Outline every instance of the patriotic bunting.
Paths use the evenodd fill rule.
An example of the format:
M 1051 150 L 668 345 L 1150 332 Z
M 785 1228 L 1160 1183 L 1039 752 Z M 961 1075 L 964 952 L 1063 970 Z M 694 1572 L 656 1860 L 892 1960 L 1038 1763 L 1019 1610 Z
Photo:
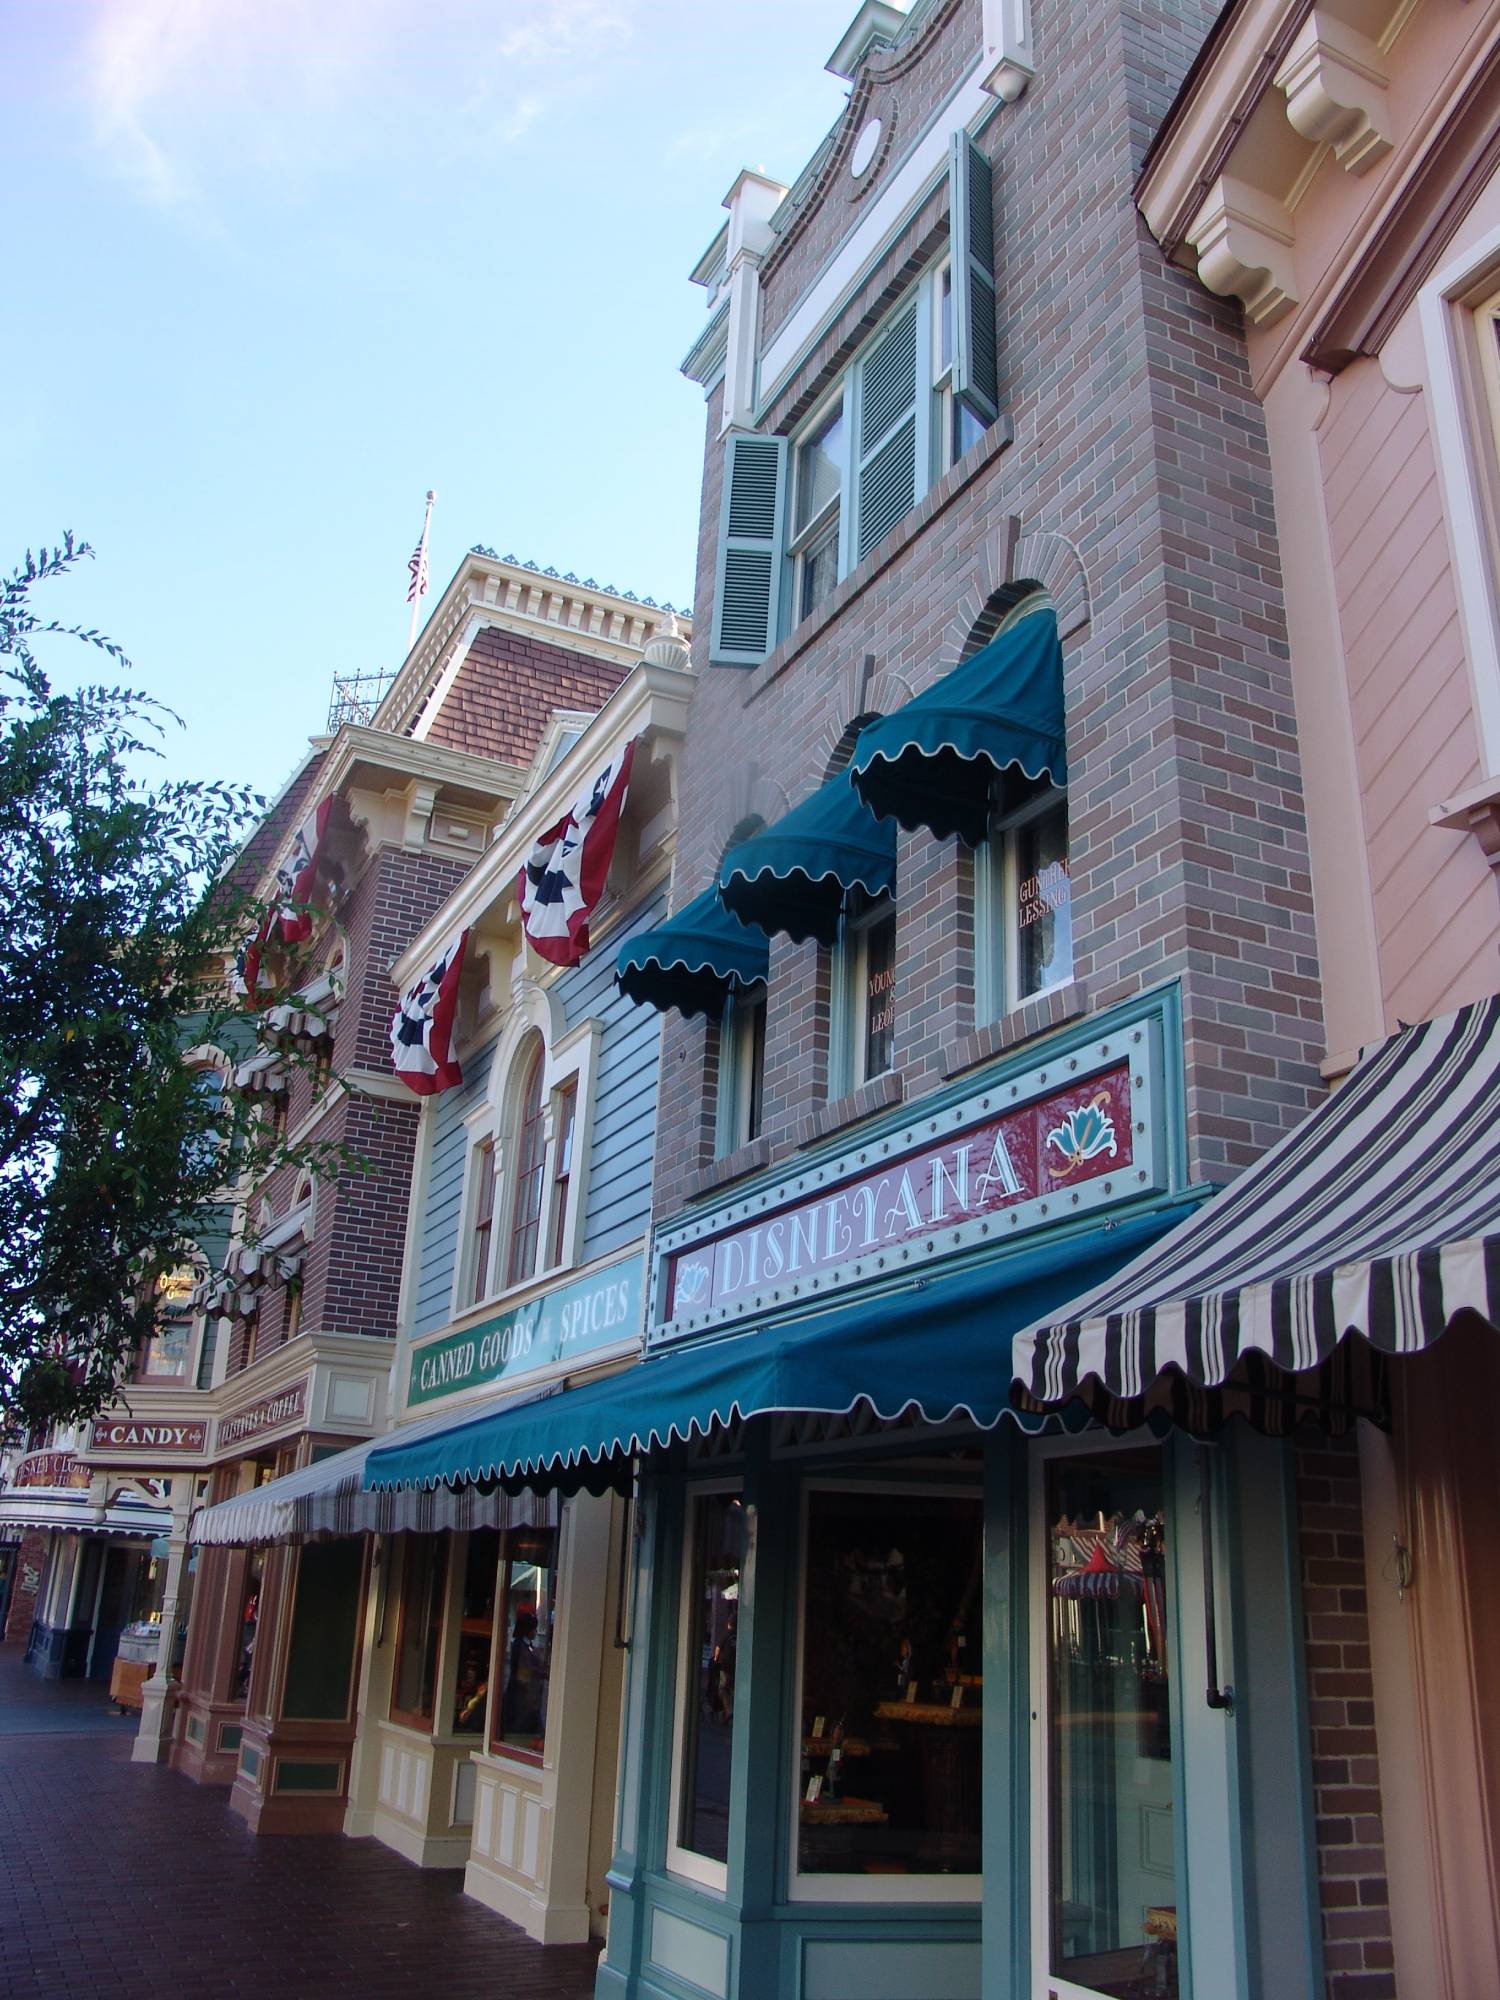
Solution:
M 633 739 L 584 786 L 564 817 L 540 837 L 519 876 L 518 887 L 524 932 L 538 955 L 558 966 L 576 965 L 589 949 L 589 920 L 603 892 L 624 807 L 635 746 Z
M 255 1007 L 266 1005 L 271 995 L 260 990 L 260 970 L 265 949 L 275 936 L 286 946 L 305 941 L 312 936 L 313 923 L 310 905 L 333 803 L 332 797 L 323 800 L 298 828 L 287 860 L 278 867 L 271 903 L 255 930 L 246 935 L 236 962 L 247 1000 Z
M 461 1067 L 451 1052 L 458 996 L 469 930 L 465 928 L 407 993 L 393 1018 L 390 1036 L 393 1066 L 398 1077 L 417 1095 L 435 1095 L 463 1082 Z

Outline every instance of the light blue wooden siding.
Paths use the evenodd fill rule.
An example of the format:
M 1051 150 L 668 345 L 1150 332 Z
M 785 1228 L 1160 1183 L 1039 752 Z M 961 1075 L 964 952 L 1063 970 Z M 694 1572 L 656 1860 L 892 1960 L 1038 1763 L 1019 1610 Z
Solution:
M 419 1265 L 413 1324 L 414 1335 L 420 1336 L 448 1323 L 451 1316 L 451 1300 L 465 1169 L 466 1134 L 464 1120 L 482 1097 L 488 1084 L 494 1048 L 493 1040 L 481 1051 L 465 1058 L 465 1084 L 439 1095 L 435 1104 L 436 1130 L 432 1146 L 425 1203 L 419 1226 Z
M 587 1205 L 582 1250 L 585 1261 L 605 1254 L 643 1235 L 649 1222 L 656 1116 L 661 1017 L 652 1009 L 631 1004 L 619 994 L 613 978 L 618 947 L 629 937 L 665 918 L 668 898 L 664 885 L 595 951 L 562 977 L 560 990 L 569 1028 L 590 1016 L 603 1022 L 594 1089 Z
M 589 1137 L 589 1179 L 582 1248 L 585 1262 L 609 1253 L 644 1235 L 649 1221 L 661 1020 L 654 1010 L 626 1003 L 614 985 L 615 954 L 626 937 L 661 920 L 667 909 L 665 887 L 635 910 L 625 927 L 613 932 L 578 965 L 561 974 L 557 987 L 568 1030 L 593 1017 L 602 1022 Z M 494 1052 L 494 1041 L 465 1059 L 466 1082 L 438 1098 L 426 1196 L 418 1233 L 419 1265 L 413 1315 L 413 1336 L 420 1337 L 449 1323 L 465 1175 L 466 1119 L 487 1088 Z

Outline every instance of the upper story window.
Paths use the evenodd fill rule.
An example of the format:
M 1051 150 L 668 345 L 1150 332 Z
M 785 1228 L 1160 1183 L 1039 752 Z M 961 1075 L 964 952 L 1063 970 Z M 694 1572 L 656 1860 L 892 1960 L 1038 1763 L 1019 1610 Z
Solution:
M 720 1025 L 719 1050 L 719 1085 L 716 1150 L 720 1158 L 757 1139 L 762 1131 L 767 997 L 764 985 L 729 996 Z
M 1475 309 L 1474 320 L 1479 352 L 1480 366 L 1486 392 L 1497 457 L 1500 457 L 1500 293 Z
M 453 1312 L 461 1314 L 578 1260 L 582 1245 L 582 1148 L 586 1143 L 598 1024 L 590 1022 L 566 1035 L 545 994 L 533 990 L 493 1057 L 490 1092 L 467 1119 L 468 1157 L 452 1301 Z
M 718 665 L 754 665 L 829 596 L 835 585 L 871 552 L 998 415 L 998 380 L 993 267 L 994 223 L 990 166 L 984 153 L 965 133 L 955 134 L 950 173 L 950 250 L 905 295 L 794 438 L 767 432 L 734 432 L 726 439 L 714 611 L 708 657 Z
M 842 1058 L 835 1061 L 832 1094 L 838 1095 L 888 1072 L 894 1064 L 896 1005 L 896 905 L 890 896 L 871 898 L 856 890 L 844 918 L 835 967 L 835 1002 L 841 1017 Z

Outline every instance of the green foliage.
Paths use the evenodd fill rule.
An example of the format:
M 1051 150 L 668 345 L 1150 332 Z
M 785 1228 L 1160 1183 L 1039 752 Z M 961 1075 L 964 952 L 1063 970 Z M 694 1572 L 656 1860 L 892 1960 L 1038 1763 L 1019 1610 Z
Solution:
M 244 787 L 196 781 L 147 782 L 141 775 L 172 715 L 141 691 L 109 684 L 58 693 L 35 657 L 37 640 L 63 634 L 95 648 L 128 671 L 122 649 L 96 631 L 41 618 L 32 607 L 36 587 L 56 582 L 91 551 L 68 536 L 59 550 L 42 550 L 0 583 L 0 953 L 0 1428 L 90 1415 L 113 1400 L 122 1371 L 154 1323 L 156 1281 L 185 1262 L 197 1237 L 220 1229 L 228 1181 L 255 1181 L 291 1162 L 330 1174 L 358 1165 L 338 1150 L 285 1147 L 264 1119 L 188 1057 L 193 1046 L 245 1053 L 254 1028 L 227 993 L 234 947 L 261 914 L 234 886 L 230 864 L 265 803 Z

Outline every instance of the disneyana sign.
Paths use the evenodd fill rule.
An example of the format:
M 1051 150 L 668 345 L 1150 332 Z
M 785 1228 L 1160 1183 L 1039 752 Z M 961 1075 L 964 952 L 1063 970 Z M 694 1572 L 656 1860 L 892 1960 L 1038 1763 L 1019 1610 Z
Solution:
M 872 1282 L 912 1264 L 1014 1236 L 1140 1195 L 1161 1185 L 1155 1106 L 1159 1060 L 1156 1023 L 1143 1022 L 928 1114 L 902 1130 L 867 1139 L 854 1150 L 701 1220 L 660 1232 L 653 1337 L 677 1336 L 821 1295 L 853 1282 Z

